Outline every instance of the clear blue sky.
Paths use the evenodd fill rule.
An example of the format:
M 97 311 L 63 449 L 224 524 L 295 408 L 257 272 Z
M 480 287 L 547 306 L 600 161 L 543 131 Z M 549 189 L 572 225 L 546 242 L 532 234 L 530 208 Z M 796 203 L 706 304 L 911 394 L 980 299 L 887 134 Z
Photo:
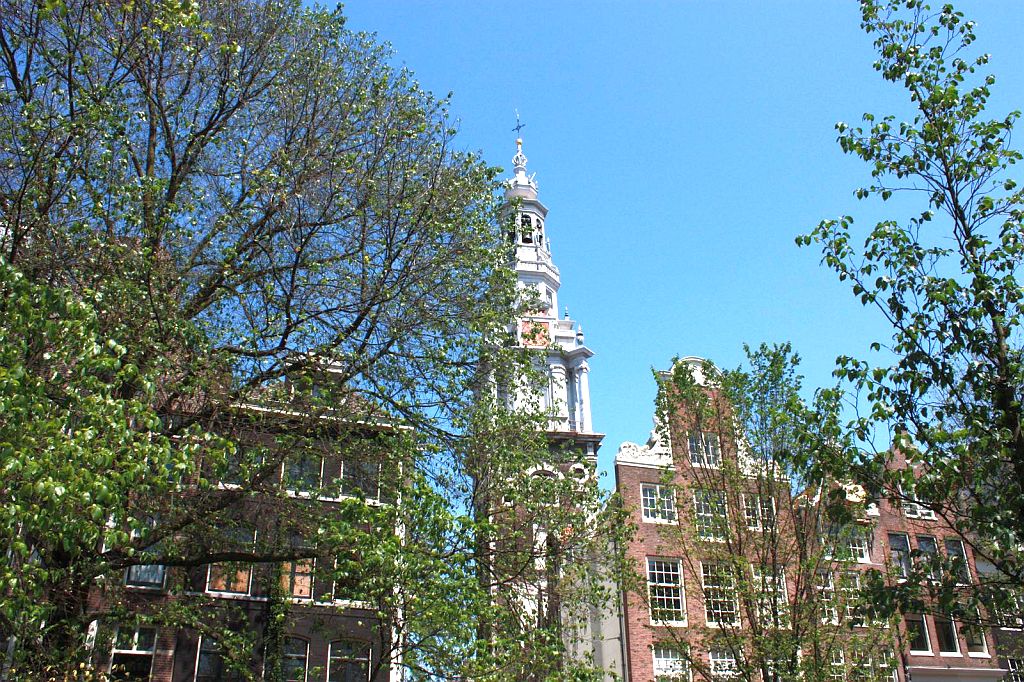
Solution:
M 607 434 L 599 458 L 606 472 L 622 440 L 644 441 L 650 428 L 654 387 L 649 368 L 667 368 L 673 355 L 698 355 L 730 368 L 742 361 L 742 344 L 790 340 L 802 356 L 808 385 L 827 384 L 837 354 L 866 355 L 870 340 L 888 338 L 878 314 L 861 308 L 847 289 L 819 264 L 819 251 L 794 246 L 794 238 L 825 218 L 850 213 L 863 228 L 899 209 L 855 201 L 852 190 L 870 182 L 867 166 L 839 150 L 833 124 L 858 121 L 863 112 L 905 113 L 904 93 L 874 72 L 871 39 L 860 29 L 858 7 L 852 0 L 755 2 L 641 1 L 506 2 L 354 0 L 345 4 L 350 29 L 374 32 L 396 50 L 395 61 L 412 69 L 423 86 L 439 95 L 453 91 L 452 113 L 459 122 L 459 145 L 508 170 L 514 150 L 514 107 L 522 115 L 524 148 L 549 211 L 547 227 L 563 281 L 559 300 L 584 327 L 587 344 L 597 353 L 591 362 L 592 407 L 596 429 Z M 978 23 L 978 47 L 994 56 L 989 69 L 998 76 L 990 112 L 1024 108 L 1024 2 L 958 2 L 957 6 Z

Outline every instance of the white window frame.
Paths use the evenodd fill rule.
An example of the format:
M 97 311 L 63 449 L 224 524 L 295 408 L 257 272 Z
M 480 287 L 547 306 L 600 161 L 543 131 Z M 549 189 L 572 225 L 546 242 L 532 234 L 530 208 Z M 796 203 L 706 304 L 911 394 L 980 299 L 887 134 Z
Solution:
M 949 657 L 962 657 L 961 647 L 959 641 L 959 632 L 955 622 L 952 616 L 936 615 L 933 619 L 936 635 L 937 651 L 940 656 Z M 941 647 L 941 641 L 939 635 L 940 624 L 939 619 L 947 623 L 952 633 L 952 639 L 955 650 L 949 651 L 943 651 Z
M 657 557 L 646 557 L 646 571 L 648 591 L 650 619 L 653 624 L 683 627 L 687 625 L 687 609 L 685 595 L 685 581 L 681 559 Z M 655 599 L 665 600 L 678 599 L 679 609 L 655 609 Z M 666 620 L 657 617 L 656 611 L 674 611 L 680 618 Z M 675 574 L 677 583 L 670 580 L 658 579 Z M 655 590 L 662 592 L 655 596 Z
M 927 622 L 927 617 L 923 614 L 909 614 L 905 617 L 904 626 L 907 630 L 908 649 L 910 654 L 915 655 L 935 655 L 931 648 L 930 631 Z M 926 650 L 921 650 L 909 649 L 911 637 L 905 621 L 915 618 L 920 620 L 924 633 L 924 638 L 925 642 L 929 648 Z
M 915 537 L 917 548 L 917 552 L 919 556 L 918 563 L 923 564 L 929 563 L 940 556 L 940 552 L 937 539 L 934 535 L 920 534 Z M 940 580 L 941 577 L 937 572 L 936 566 L 931 566 L 928 570 L 928 579 L 934 582 Z M 932 551 L 926 551 L 922 549 L 922 540 L 929 541 L 932 543 Z
M 339 639 L 329 642 L 328 651 L 326 678 L 327 682 L 337 682 L 337 680 L 332 680 L 331 675 L 331 664 L 334 659 L 335 645 L 343 643 L 350 644 L 354 643 L 363 645 L 366 655 L 365 659 L 361 658 L 352 658 L 350 657 L 343 660 L 365 661 L 367 670 L 367 682 L 369 681 L 370 671 L 372 670 L 373 654 L 372 646 L 367 642 L 356 640 Z
M 311 453 L 305 453 L 301 460 L 287 458 L 282 462 L 281 473 L 282 480 L 286 487 L 286 492 L 290 497 L 322 498 L 325 487 L 324 477 L 326 464 L 324 456 Z M 313 460 L 319 458 L 319 473 L 316 481 L 311 489 L 293 487 L 292 484 L 294 480 L 289 474 L 289 468 L 298 461 Z
M 223 596 L 244 597 L 252 595 L 253 582 L 255 571 L 255 564 L 251 562 L 247 563 L 248 567 L 248 573 L 246 591 L 236 591 L 215 589 L 211 587 L 212 577 L 212 572 L 216 566 L 229 566 L 232 564 L 245 564 L 246 562 L 238 561 L 240 562 L 233 562 L 213 563 L 208 565 L 206 579 L 206 592 L 214 595 Z M 252 538 L 251 542 L 246 540 L 250 547 L 254 548 L 257 540 L 257 531 L 254 527 L 252 530 Z
M 889 549 L 889 554 L 888 559 L 898 570 L 898 577 L 901 581 L 905 581 L 913 569 L 913 563 L 911 557 L 911 548 L 909 534 L 902 532 L 887 532 L 887 545 Z M 902 549 L 893 548 L 893 538 L 901 539 L 905 547 L 905 555 Z M 898 562 L 894 557 L 894 551 L 902 553 L 902 559 Z
M 697 430 L 693 430 L 688 435 L 687 442 L 689 459 L 692 466 L 701 468 L 714 469 L 720 468 L 722 459 L 721 448 L 721 440 L 718 434 L 704 432 Z
M 838 682 L 846 682 L 846 664 L 844 650 L 834 643 L 830 656 L 828 676 Z
M 821 606 L 821 623 L 825 624 L 838 625 L 839 621 L 838 608 L 836 601 L 836 589 L 835 580 L 832 572 L 828 570 L 818 570 L 815 575 L 815 589 L 818 594 L 818 599 Z
M 672 524 L 677 523 L 676 492 L 673 486 L 655 483 L 641 483 L 641 515 L 643 521 L 649 523 Z M 652 493 L 652 498 L 648 497 L 648 492 Z M 654 506 L 648 504 L 649 500 Z
M 1005 678 L 1005 682 L 1024 682 L 1024 658 L 1005 658 L 1008 670 L 1008 674 Z
M 734 678 L 739 675 L 738 662 L 735 655 L 731 652 L 725 649 L 710 648 L 708 652 L 709 669 L 712 679 L 725 679 Z
M 141 625 L 132 627 L 118 626 L 115 632 L 110 655 L 110 662 L 106 671 L 113 673 L 114 659 L 118 654 L 126 656 L 148 656 L 150 663 L 147 679 L 152 679 L 152 672 L 155 659 L 156 647 L 159 632 L 157 628 L 150 626 Z M 152 630 L 152 649 L 138 649 L 141 630 Z M 130 649 L 118 648 L 118 641 L 123 630 L 130 630 L 132 633 Z
M 728 522 L 728 501 L 726 493 L 723 491 L 700 488 L 693 491 L 694 514 L 694 527 L 699 539 L 711 542 L 725 542 L 729 531 Z M 716 507 L 719 508 L 720 513 L 716 513 Z
M 710 628 L 735 628 L 740 626 L 741 618 L 736 579 L 731 565 L 724 563 L 701 562 L 701 575 L 706 625 Z M 722 608 L 711 608 L 712 602 L 731 602 L 733 618 L 730 622 L 724 622 L 715 618 L 726 613 Z M 725 577 L 730 584 L 708 585 L 708 577 Z
M 781 566 L 776 567 L 751 565 L 753 588 L 757 596 L 757 602 L 756 606 L 762 627 L 769 627 L 782 629 L 788 627 L 789 619 L 788 589 L 786 581 L 785 568 Z M 767 623 L 772 618 L 771 609 L 773 592 L 776 601 L 780 619 L 779 623 Z
M 655 682 L 689 682 L 692 678 L 689 663 L 684 654 L 677 647 L 656 643 L 652 647 L 652 670 Z
M 845 602 L 843 606 L 844 619 L 851 627 L 866 627 L 868 622 L 865 614 L 858 612 L 861 606 L 859 596 L 861 581 L 860 571 L 845 571 L 840 574 L 836 587 L 837 594 L 842 593 Z
M 964 575 L 957 573 L 955 576 L 958 585 L 966 585 L 970 584 L 970 565 L 967 557 L 966 548 L 962 540 L 957 537 L 945 537 L 943 540 L 943 548 L 946 552 L 947 556 L 952 560 L 959 558 L 963 563 L 963 571 Z M 950 546 L 955 543 L 959 550 L 958 556 L 955 557 L 950 554 Z
M 763 530 L 767 511 L 773 523 L 777 517 L 777 508 L 774 496 L 750 493 L 743 495 L 743 503 L 744 515 L 748 529 L 758 531 Z M 764 504 L 767 500 L 768 505 Z
M 302 669 L 303 671 L 302 679 L 297 682 L 307 682 L 309 673 L 309 657 L 310 643 L 308 639 L 292 635 L 284 637 L 285 644 L 289 640 L 301 642 L 305 645 L 304 653 L 302 657 L 303 665 Z M 285 671 L 283 664 L 285 660 L 299 658 L 293 654 L 289 654 L 286 649 L 282 651 L 282 677 Z
M 962 632 L 967 653 L 969 657 L 978 658 L 991 658 L 986 634 L 987 628 L 981 626 L 981 619 L 979 611 L 975 610 L 974 623 L 966 626 L 966 630 Z M 970 637 L 971 633 L 975 633 L 980 639 L 981 647 L 981 651 L 972 651 Z
M 901 501 L 901 507 L 904 514 L 907 518 L 927 520 L 936 520 L 937 517 L 935 512 L 927 506 L 919 501 L 907 499 L 907 495 L 900 488 L 899 493 L 903 498 Z
M 870 535 L 871 531 L 857 527 L 847 542 L 847 547 L 850 554 L 857 563 L 871 563 L 870 550 L 871 546 Z

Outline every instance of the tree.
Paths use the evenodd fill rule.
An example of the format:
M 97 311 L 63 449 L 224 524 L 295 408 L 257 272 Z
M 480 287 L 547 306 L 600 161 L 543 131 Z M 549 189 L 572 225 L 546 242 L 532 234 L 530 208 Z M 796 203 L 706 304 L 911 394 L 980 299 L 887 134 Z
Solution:
M 655 505 L 667 522 L 659 525 L 660 553 L 682 557 L 683 583 L 704 618 L 689 618 L 685 628 L 671 627 L 682 615 L 671 615 L 653 585 L 644 592 L 654 620 L 668 623 L 661 646 L 672 650 L 696 674 L 709 681 L 727 675 L 748 681 L 771 680 L 890 679 L 895 660 L 881 653 L 892 648 L 892 630 L 877 626 L 887 620 L 869 609 L 859 589 L 862 574 L 850 549 L 866 541 L 865 531 L 870 527 L 863 495 L 854 500 L 819 467 L 815 447 L 836 423 L 818 421 L 822 413 L 838 417 L 835 404 L 806 405 L 801 396 L 802 378 L 797 374 L 799 359 L 787 345 L 747 349 L 748 367 L 723 372 L 709 362 L 675 361 L 669 373 L 659 374 L 658 421 L 664 440 L 673 443 L 673 468 L 664 474 Z
M 20 670 L 70 670 L 86 660 L 89 622 L 129 618 L 197 629 L 221 641 L 224 656 L 246 666 L 262 646 L 279 672 L 270 649 L 281 644 L 280 573 L 313 570 L 324 584 L 356 586 L 387 634 L 376 667 L 398 662 L 414 672 L 454 675 L 484 657 L 476 639 L 481 621 L 501 622 L 487 581 L 478 581 L 477 528 L 491 519 L 474 517 L 473 422 L 482 423 L 476 377 L 481 366 L 503 367 L 514 378 L 528 372 L 531 358 L 505 344 L 505 326 L 516 314 L 516 294 L 497 217 L 496 171 L 472 154 L 454 151 L 447 103 L 421 90 L 409 72 L 388 66 L 389 52 L 370 36 L 346 31 L 341 13 L 305 8 L 297 1 L 192 3 L 4 0 L 0 13 L 0 249 L 3 255 L 4 412 L 1 416 L 4 512 L 0 532 L 11 553 L 4 565 L 0 631 L 16 640 L 14 665 Z M 244 575 L 267 595 L 268 625 L 255 641 L 234 631 L 230 614 L 211 622 L 208 599 L 188 598 L 142 607 L 120 588 L 126 571 L 164 565 L 182 595 L 193 571 L 212 563 L 226 566 L 218 580 Z M 491 413 L 490 422 L 505 432 L 500 471 L 525 471 L 549 453 L 530 436 L 544 416 Z M 339 462 L 366 475 L 355 484 L 311 467 Z M 487 665 L 497 671 L 522 652 L 508 646 Z M 310 499 L 346 497 L 328 512 Z M 574 527 L 588 527 L 580 509 Z
M 1017 277 L 1021 259 L 1022 192 L 1011 174 L 1021 156 L 1009 143 L 1019 112 L 986 119 L 986 109 L 996 77 L 982 74 L 990 55 L 975 53 L 975 24 L 947 4 L 935 12 L 922 2 L 861 1 L 862 27 L 874 37 L 879 57 L 874 66 L 886 80 L 901 85 L 908 94 L 913 115 L 906 121 L 864 114 L 864 126 L 837 124 L 841 148 L 870 164 L 873 183 L 856 191 L 857 198 L 906 199 L 901 208 L 920 202 L 920 211 L 908 218 L 883 220 L 865 234 L 860 248 L 851 216 L 825 221 L 797 243 L 822 247 L 823 262 L 847 282 L 864 305 L 876 308 L 892 326 L 891 341 L 871 344 L 891 356 L 879 364 L 848 357 L 839 357 L 836 375 L 848 381 L 870 407 L 869 414 L 850 423 L 850 432 L 857 446 L 836 462 L 838 471 L 850 473 L 893 499 L 924 503 L 943 517 L 973 548 L 976 556 L 994 568 L 990 586 L 1018 586 L 1024 581 L 1024 564 L 1019 550 L 1024 540 L 1024 434 L 1022 427 L 1021 288 Z M 880 427 L 894 446 L 863 460 L 858 449 L 870 449 L 870 435 Z M 917 464 L 899 471 L 884 466 L 899 451 Z M 995 607 L 1005 596 L 1005 589 L 982 590 L 981 600 Z M 941 590 L 940 605 L 947 607 L 964 591 L 948 585 Z

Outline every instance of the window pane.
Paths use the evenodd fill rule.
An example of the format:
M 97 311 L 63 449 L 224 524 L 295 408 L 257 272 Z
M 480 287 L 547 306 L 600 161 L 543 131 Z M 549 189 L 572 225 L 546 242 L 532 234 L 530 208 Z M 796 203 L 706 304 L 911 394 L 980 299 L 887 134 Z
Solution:
M 911 569 L 909 541 L 907 535 L 900 533 L 889 533 L 888 539 L 890 550 L 890 558 L 894 568 L 897 572 L 899 576 L 906 578 L 909 574 Z
M 163 588 L 166 570 L 165 566 L 157 564 L 152 564 L 148 565 L 140 565 L 132 566 L 127 569 L 126 582 L 127 585 L 136 587 L 159 588 Z
M 928 536 L 917 536 L 918 551 L 921 563 L 928 566 L 928 575 L 933 579 L 939 579 L 939 574 L 935 565 L 934 561 L 938 553 L 936 541 L 934 537 Z
M 376 462 L 346 460 L 343 465 L 342 480 L 342 493 L 346 495 L 360 496 L 370 499 L 377 499 L 378 495 L 380 465 Z
M 197 664 L 197 670 L 195 682 L 241 682 L 246 679 L 243 674 L 231 667 L 223 655 L 217 642 L 205 636 L 201 641 Z
M 282 667 L 283 679 L 287 682 L 305 682 L 306 677 L 308 644 L 305 640 L 287 636 L 284 641 Z
M 688 665 L 682 652 L 678 648 L 662 645 L 654 645 L 653 650 L 653 670 L 656 682 L 673 682 L 689 679 Z
M 948 556 L 953 562 L 953 573 L 959 582 L 965 584 L 969 582 L 968 568 L 963 544 L 958 538 L 948 538 L 944 540 L 945 548 Z
M 119 681 L 149 681 L 153 658 L 152 654 L 138 654 L 116 653 L 112 655 L 111 666 L 111 679 Z
M 725 540 L 728 528 L 727 506 L 725 493 L 720 491 L 698 490 L 694 492 L 694 519 L 697 533 L 701 538 L 718 541 Z
M 738 625 L 739 617 L 739 607 L 737 599 L 735 577 L 730 566 L 726 564 L 703 563 L 702 568 L 702 575 L 706 614 L 706 620 L 709 625 Z
M 959 653 L 959 648 L 957 642 L 955 627 L 951 620 L 937 615 L 934 619 L 939 649 L 940 652 L 947 653 Z
M 646 483 L 641 485 L 642 501 L 642 515 L 645 520 L 672 522 L 676 521 L 675 500 L 675 491 L 669 486 Z
M 680 562 L 676 560 L 648 559 L 648 581 L 651 615 L 652 620 L 664 622 L 681 622 L 686 620 L 682 588 L 682 579 Z
M 927 631 L 923 616 L 907 616 L 905 621 L 909 646 L 912 651 L 930 651 L 930 645 L 928 639 Z
M 343 640 L 330 643 L 327 682 L 365 682 L 369 679 L 370 659 L 370 647 L 367 643 Z

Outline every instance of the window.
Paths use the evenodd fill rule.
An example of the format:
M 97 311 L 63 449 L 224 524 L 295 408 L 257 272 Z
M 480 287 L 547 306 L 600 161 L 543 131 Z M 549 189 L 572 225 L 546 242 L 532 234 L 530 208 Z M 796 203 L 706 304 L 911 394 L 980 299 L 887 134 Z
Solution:
M 752 495 L 744 495 L 744 513 L 748 528 L 754 530 L 769 529 L 774 526 L 775 518 L 775 501 L 772 497 L 763 495 Z
M 721 465 L 721 455 L 720 440 L 717 434 L 704 433 L 696 430 L 690 432 L 688 438 L 688 448 L 691 464 L 698 467 L 717 468 Z
M 842 649 L 836 647 L 832 649 L 830 656 L 830 664 L 828 673 L 828 677 L 839 682 L 846 682 L 845 663 L 845 656 Z
M 379 498 L 380 470 L 380 462 L 347 460 L 343 463 L 342 480 L 342 494 L 375 500 Z
M 110 671 L 112 680 L 137 681 L 148 681 L 150 678 L 155 648 L 156 636 L 156 629 L 149 627 L 128 627 L 120 626 L 115 633 L 111 661 Z
M 907 638 L 911 653 L 923 653 L 930 654 L 931 650 L 926 622 L 922 615 L 908 615 L 905 620 Z
M 714 679 L 726 679 L 734 677 L 739 674 L 736 657 L 730 651 L 723 649 L 713 648 L 709 650 L 709 669 L 711 674 Z
M 731 567 L 727 564 L 703 563 L 702 568 L 703 591 L 705 600 L 706 622 L 711 627 L 739 626 L 739 606 L 737 598 L 736 581 Z
M 283 645 L 282 668 L 282 679 L 286 682 L 306 682 L 307 668 L 308 644 L 306 640 L 295 637 L 285 637 Z
M 163 589 L 165 583 L 166 571 L 166 567 L 158 564 L 149 564 L 131 566 L 126 570 L 125 581 L 126 586 L 153 589 Z
M 161 590 L 165 586 L 166 567 L 159 564 L 144 564 L 127 567 L 125 574 L 125 586 Z M 130 535 L 132 541 L 139 540 L 144 532 L 149 532 L 156 524 L 156 518 L 150 518 L 147 529 L 133 528 Z M 154 543 L 144 549 L 144 553 L 154 553 L 158 548 L 158 543 Z
M 822 624 L 838 624 L 839 620 L 836 598 L 835 587 L 832 573 L 828 571 L 817 571 L 815 579 L 819 602 L 819 611 Z
M 667 682 L 684 681 L 690 679 L 689 666 L 684 653 L 677 648 L 663 644 L 655 644 L 653 648 L 653 671 L 656 682 Z
M 938 580 L 940 576 L 937 566 L 935 564 L 938 554 L 936 539 L 930 536 L 917 536 L 917 542 L 919 562 L 927 571 L 929 577 L 933 580 Z
M 723 491 L 697 490 L 694 494 L 695 525 L 698 536 L 706 540 L 725 541 L 728 526 L 726 497 Z
M 238 562 L 221 563 L 209 566 L 207 591 L 235 594 L 249 594 L 251 587 L 254 566 L 250 563 Z M 239 527 L 225 531 L 225 535 L 238 549 L 251 551 L 255 544 L 255 530 Z
M 893 567 L 901 578 L 907 578 L 911 571 L 911 565 L 910 550 L 908 536 L 902 533 L 888 533 L 888 540 L 890 551 L 890 559 Z
M 671 523 L 676 521 L 675 492 L 671 486 L 649 483 L 642 483 L 641 487 L 642 501 L 642 517 L 644 521 L 659 523 Z
M 861 651 L 853 657 L 850 678 L 851 682 L 875 682 L 879 680 L 887 679 L 893 682 L 897 682 L 897 675 L 894 656 L 892 652 L 883 650 L 877 655 Z
M 313 453 L 306 452 L 293 455 L 286 460 L 284 482 L 287 489 L 291 491 L 307 493 L 317 492 L 320 488 L 323 463 L 323 458 Z
M 313 577 L 315 560 L 310 558 L 282 562 L 281 585 L 286 593 L 295 598 L 304 599 L 312 599 Z M 301 537 L 293 536 L 290 541 L 290 546 L 297 550 L 306 548 L 307 544 Z
M 200 642 L 197 660 L 195 682 L 242 682 L 247 678 L 244 674 L 234 668 L 224 655 L 220 646 L 216 641 L 208 637 L 203 637 Z
M 1004 593 L 1005 602 L 992 604 L 991 609 L 995 620 L 1001 629 L 1012 630 L 1019 630 L 1024 624 L 1024 608 L 1022 608 L 1022 601 L 1019 595 L 1011 593 Z
M 870 530 L 856 525 L 848 525 L 830 524 L 826 530 L 823 542 L 827 557 L 840 560 L 853 561 L 860 563 L 870 563 L 870 553 L 873 535 Z
M 649 596 L 650 602 L 651 618 L 653 622 L 678 623 L 686 623 L 686 616 L 681 567 L 681 562 L 676 559 L 660 559 L 648 558 L 647 563 Z
M 871 537 L 870 532 L 859 528 L 855 528 L 851 530 L 849 538 L 847 542 L 847 549 L 851 558 L 860 563 L 866 563 L 870 562 L 870 551 Z
M 932 520 L 936 519 L 936 515 L 934 511 L 920 501 L 904 499 L 901 504 L 904 514 L 909 518 L 916 518 L 928 520 Z M 906 497 L 910 497 L 901 490 L 900 492 Z
M 327 682 L 367 682 L 369 678 L 371 650 L 368 643 L 348 640 L 339 640 L 330 643 L 329 652 Z
M 965 550 L 962 541 L 957 538 L 945 538 L 944 543 L 947 555 L 952 562 L 952 572 L 958 583 L 963 584 L 969 584 L 969 572 Z
M 987 655 L 987 645 L 984 630 L 981 625 L 980 613 L 975 609 L 973 618 L 968 622 L 961 621 L 961 630 L 970 655 Z
M 865 618 L 863 602 L 860 592 L 860 574 L 852 571 L 847 571 L 840 574 L 838 587 L 841 597 L 843 612 L 846 622 L 852 626 L 860 627 L 865 625 Z
M 1009 673 L 1004 679 L 1008 682 L 1024 682 L 1024 659 L 1009 658 L 1005 659 Z
M 936 615 L 934 620 L 939 652 L 946 654 L 959 654 L 959 649 L 955 624 L 950 618 Z
M 785 627 L 788 623 L 788 595 L 784 567 L 754 566 L 752 570 L 753 576 L 753 587 L 757 597 L 757 613 L 763 627 Z

